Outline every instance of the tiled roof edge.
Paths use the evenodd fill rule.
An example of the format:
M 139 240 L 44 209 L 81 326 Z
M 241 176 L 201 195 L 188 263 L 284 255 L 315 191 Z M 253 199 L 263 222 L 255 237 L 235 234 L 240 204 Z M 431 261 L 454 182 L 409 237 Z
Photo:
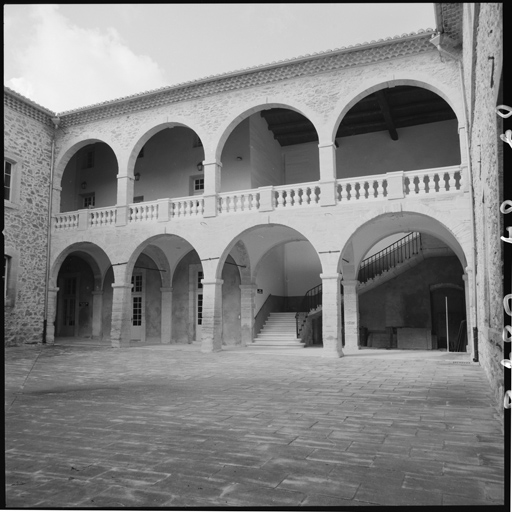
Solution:
M 33 101 L 5 86 L 4 87 L 4 107 L 8 107 L 41 123 L 48 126 L 53 126 L 52 118 L 56 117 L 55 113 L 39 105 Z
M 366 42 L 336 49 L 279 61 L 235 71 L 219 74 L 160 88 L 99 103 L 59 113 L 58 116 L 65 120 L 66 117 L 88 112 L 106 107 L 110 107 L 119 104 L 185 88 L 193 86 L 197 86 L 211 82 L 236 77 L 255 72 L 262 72 L 273 69 L 302 63 L 327 57 L 333 57 L 342 54 L 365 50 L 395 43 L 401 43 L 408 40 L 431 37 L 437 33 L 432 29 L 426 29 L 397 36 L 380 39 L 376 41 Z

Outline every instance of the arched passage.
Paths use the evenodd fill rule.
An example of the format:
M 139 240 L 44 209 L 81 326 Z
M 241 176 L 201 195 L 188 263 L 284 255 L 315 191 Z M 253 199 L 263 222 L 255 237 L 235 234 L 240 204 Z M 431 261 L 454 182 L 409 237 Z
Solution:
M 231 265 L 228 256 L 232 255 L 241 277 L 240 310 L 242 345 L 250 345 L 258 335 L 269 316 L 273 313 L 289 313 L 294 320 L 306 291 L 320 283 L 321 263 L 318 254 L 307 238 L 296 230 L 283 225 L 269 224 L 255 226 L 238 235 L 226 248 L 219 261 L 218 276 L 225 275 L 227 267 Z M 296 339 L 295 319 L 294 324 L 290 335 Z
M 56 169 L 56 182 L 60 184 L 61 189 L 60 196 L 60 212 L 74 211 L 85 208 L 112 206 L 116 204 L 117 192 L 117 176 L 119 169 L 117 156 L 110 145 L 98 139 L 89 139 L 77 143 L 67 150 Z
M 336 174 L 339 179 L 364 176 L 399 171 L 407 171 L 436 168 L 461 164 L 461 145 L 459 139 L 459 122 L 455 111 L 436 89 L 412 80 L 401 80 L 382 83 L 360 92 L 346 106 L 338 121 L 335 136 L 336 145 L 339 149 L 337 153 Z
M 110 308 L 104 308 L 105 295 L 110 293 L 109 287 L 105 288 L 106 280 L 110 266 L 110 260 L 102 249 L 91 243 L 84 242 L 75 244 L 69 247 L 57 257 L 50 272 L 49 309 L 49 320 L 47 340 L 51 341 L 55 337 L 103 339 L 110 321 Z
M 412 212 L 401 212 L 397 214 L 388 213 L 378 216 L 360 226 L 346 244 L 340 259 L 340 266 L 343 276 L 345 346 L 349 352 L 365 346 L 376 348 L 435 349 L 446 347 L 446 333 L 440 331 L 439 315 L 440 311 L 437 299 L 434 306 L 432 291 L 442 283 L 463 290 L 465 285 L 466 255 L 460 242 L 449 228 L 438 220 L 423 214 Z M 458 332 L 462 321 L 470 318 L 470 308 L 466 301 L 467 291 L 451 301 L 449 312 L 451 320 L 450 332 L 454 337 Z M 376 243 L 388 239 L 391 243 L 379 252 L 371 251 Z M 405 236 L 397 240 L 389 237 L 397 232 Z M 465 324 L 466 336 L 470 328 Z

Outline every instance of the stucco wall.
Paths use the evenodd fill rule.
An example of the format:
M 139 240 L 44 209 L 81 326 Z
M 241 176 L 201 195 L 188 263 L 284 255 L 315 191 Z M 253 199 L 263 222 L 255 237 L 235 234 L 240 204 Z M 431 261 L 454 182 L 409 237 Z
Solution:
M 5 345 L 12 345 L 41 342 L 43 335 L 47 239 L 47 224 L 51 154 L 51 141 L 53 129 L 25 115 L 4 106 L 4 155 L 17 162 L 14 173 L 21 173 L 19 181 L 19 199 L 13 206 L 4 202 L 4 253 L 11 257 L 12 268 L 10 276 L 12 287 L 5 303 L 4 314 Z

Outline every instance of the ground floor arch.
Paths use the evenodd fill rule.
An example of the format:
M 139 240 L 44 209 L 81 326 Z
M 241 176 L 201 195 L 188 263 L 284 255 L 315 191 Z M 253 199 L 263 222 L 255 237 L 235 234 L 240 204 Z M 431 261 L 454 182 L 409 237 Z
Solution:
M 465 351 L 470 332 L 471 310 L 468 298 L 470 295 L 466 254 L 458 239 L 449 228 L 438 220 L 415 212 L 398 212 L 379 215 L 361 225 L 348 240 L 341 254 L 340 267 L 342 273 L 345 352 L 353 352 L 365 347 L 377 348 L 420 349 L 447 349 L 447 337 L 451 337 L 450 344 L 451 350 Z M 371 251 L 379 242 L 381 247 Z M 446 323 L 447 316 L 449 325 L 447 332 Z M 454 343 L 460 337 L 460 343 Z

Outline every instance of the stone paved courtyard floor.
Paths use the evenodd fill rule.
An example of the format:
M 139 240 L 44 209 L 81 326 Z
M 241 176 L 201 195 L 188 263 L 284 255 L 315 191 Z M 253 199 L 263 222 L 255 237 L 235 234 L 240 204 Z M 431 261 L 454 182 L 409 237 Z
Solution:
M 126 350 L 83 345 L 69 346 L 29 346 L 5 349 L 5 421 L 6 495 L 9 508 L 233 507 L 343 507 L 378 505 L 504 505 L 504 433 L 482 368 L 462 356 L 436 352 L 368 350 L 339 359 L 322 358 L 320 349 L 304 349 L 291 353 L 233 349 L 211 354 L 201 354 L 198 345 L 132 347 Z

